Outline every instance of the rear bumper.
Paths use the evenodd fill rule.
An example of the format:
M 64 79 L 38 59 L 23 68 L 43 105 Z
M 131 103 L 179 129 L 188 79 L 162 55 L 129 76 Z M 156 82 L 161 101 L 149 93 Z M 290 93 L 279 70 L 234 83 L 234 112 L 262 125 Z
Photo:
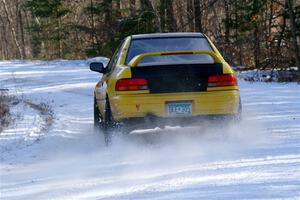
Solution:
M 192 116 L 187 118 L 206 116 L 233 115 L 237 113 L 239 108 L 240 99 L 238 90 L 226 90 L 222 91 L 217 91 L 181 93 L 155 94 L 127 94 L 117 95 L 110 97 L 110 102 L 113 116 L 116 121 L 121 121 L 126 120 L 132 118 L 143 118 L 147 116 L 153 116 L 161 119 L 169 119 L 166 104 L 168 102 L 187 101 L 192 102 Z
M 205 123 L 216 122 L 221 123 L 225 123 L 225 124 L 229 121 L 235 119 L 235 114 L 227 114 L 225 115 L 207 115 L 190 117 L 168 118 L 157 117 L 152 115 L 148 115 L 142 118 L 132 118 L 124 119 L 120 121 L 123 125 L 124 127 L 132 130 L 141 128 L 145 129 L 159 127 L 163 128 L 165 126 L 180 126 L 185 127 L 183 126 L 197 125 Z

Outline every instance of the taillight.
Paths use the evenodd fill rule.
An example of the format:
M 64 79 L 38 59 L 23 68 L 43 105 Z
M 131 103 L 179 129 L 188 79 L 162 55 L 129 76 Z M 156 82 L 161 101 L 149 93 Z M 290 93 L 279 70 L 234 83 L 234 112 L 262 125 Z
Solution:
M 144 90 L 148 90 L 148 85 L 147 80 L 139 78 L 135 78 L 131 79 L 121 79 L 117 81 L 115 89 L 117 90 L 115 91 L 127 91 Z
M 236 86 L 237 84 L 237 79 L 235 75 L 231 74 L 226 74 L 222 75 L 217 75 L 209 76 L 208 81 L 208 87 L 213 87 L 230 86 Z

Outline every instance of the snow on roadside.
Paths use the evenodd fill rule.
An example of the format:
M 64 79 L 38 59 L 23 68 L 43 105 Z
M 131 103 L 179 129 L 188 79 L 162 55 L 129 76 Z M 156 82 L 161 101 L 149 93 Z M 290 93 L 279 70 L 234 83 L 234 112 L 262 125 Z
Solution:
M 49 131 L 39 136 L 33 133 L 29 139 L 41 138 L 30 146 L 32 140 L 26 140 L 23 135 L 19 141 L 26 148 L 19 149 L 12 137 L 0 134 L 0 146 L 13 149 L 1 153 L 0 180 L 0 191 L 1 199 L 189 199 L 299 199 L 300 183 L 300 104 L 299 84 L 261 83 L 240 81 L 240 85 L 244 112 L 244 121 L 240 124 L 227 127 L 193 127 L 187 128 L 169 127 L 165 130 L 154 130 L 153 135 L 158 139 L 151 141 L 142 134 L 127 138 L 116 138 L 114 145 L 108 149 L 104 147 L 102 135 L 93 133 L 92 116 L 93 88 L 100 76 L 96 73 L 90 72 L 86 65 L 87 61 L 70 61 L 32 62 L 8 61 L 0 62 L 0 86 L 8 88 L 13 93 L 36 104 L 46 102 L 53 110 L 56 118 Z M 29 108 L 21 108 L 28 117 L 23 119 L 28 122 L 38 116 L 38 112 Z M 27 128 L 34 129 L 39 122 L 37 120 Z M 11 128 L 12 134 L 17 133 L 17 129 Z
M 258 69 L 242 71 L 238 71 L 238 77 L 243 80 L 248 81 L 252 81 L 271 82 L 294 82 L 298 80 L 297 77 L 298 74 L 297 69 L 298 71 L 297 67 L 290 67 L 292 68 L 284 69 L 278 69 L 276 68 L 272 70 L 258 70 Z
M 76 60 L 70 61 L 66 60 L 44 61 L 0 61 L 0 88 L 9 89 L 9 94 L 18 101 L 17 105 L 11 107 L 11 111 L 14 122 L 0 134 L 0 159 L 4 160 L 10 157 L 14 160 L 15 152 L 13 154 L 12 150 L 18 151 L 22 151 L 27 147 L 37 143 L 48 134 L 48 128 L 51 129 L 49 120 L 54 120 L 53 124 L 58 120 L 59 114 L 53 113 L 51 109 L 56 109 L 66 105 L 57 105 L 56 98 L 51 98 L 51 94 L 60 91 L 63 93 L 78 94 L 81 92 L 73 92 L 72 89 L 76 88 L 80 89 L 86 87 L 91 88 L 97 78 L 97 74 L 93 74 L 94 79 L 89 81 L 88 63 L 96 61 L 102 61 L 107 64 L 108 59 L 99 57 L 86 60 Z M 74 76 L 79 74 L 86 69 L 86 75 L 82 78 Z M 81 94 L 85 96 L 89 94 Z M 57 119 L 51 119 L 55 117 Z
M 6 152 L 10 152 L 15 149 L 19 149 L 24 148 L 32 143 L 36 141 L 44 134 L 42 130 L 44 126 L 42 116 L 38 115 L 38 111 L 23 103 L 19 103 L 18 105 L 12 106 L 10 111 L 13 116 L 13 120 L 9 127 L 4 130 L 1 134 L 1 141 L 0 152 L 2 156 Z M 23 141 L 27 141 L 24 144 Z

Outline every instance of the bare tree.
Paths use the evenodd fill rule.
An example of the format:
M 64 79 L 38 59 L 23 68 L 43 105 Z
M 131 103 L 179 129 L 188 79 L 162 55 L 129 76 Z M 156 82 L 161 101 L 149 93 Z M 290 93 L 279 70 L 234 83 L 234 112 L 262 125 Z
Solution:
M 166 0 L 160 0 L 159 5 L 159 9 L 160 25 L 160 32 L 165 32 L 166 30 L 166 23 L 167 25 L 166 20 Z
M 169 32 L 173 32 L 177 31 L 177 27 L 176 20 L 174 16 L 173 1 L 174 0 L 166 0 L 166 10 L 167 22 L 168 30 Z
M 189 31 L 194 31 L 194 19 L 193 4 L 193 0 L 187 0 L 187 19 Z
M 296 10 L 299 0 L 251 0 L 247 1 L 239 0 L 75 0 L 59 0 L 62 5 L 58 6 L 59 10 L 55 11 L 55 6 L 41 4 L 36 0 L 0 0 L 0 59 L 23 58 L 45 58 L 49 59 L 61 57 L 74 58 L 82 58 L 88 56 L 105 55 L 109 57 L 121 38 L 131 34 L 152 32 L 159 31 L 163 32 L 184 31 L 192 31 L 203 32 L 212 38 L 228 61 L 235 64 L 268 69 L 275 67 L 285 68 L 295 61 L 299 69 L 299 39 L 296 24 L 298 20 Z M 251 4 L 258 5 L 259 12 L 254 15 L 259 17 L 256 23 L 248 18 L 253 14 Z M 43 17 L 45 8 L 54 13 L 49 17 Z M 36 10 L 43 14 L 36 17 Z M 67 14 L 56 14 L 68 12 Z
M 27 56 L 26 55 L 26 51 L 25 36 L 24 29 L 23 18 L 22 11 L 20 7 L 21 6 L 18 6 L 17 13 L 18 19 L 20 30 L 21 39 L 21 43 L 22 53 L 25 60 Z M 18 3 L 19 5 L 19 2 Z
M 0 20 L 1 24 L 0 29 L 0 36 L 1 46 L 0 51 L 2 55 L 2 59 L 7 59 L 9 58 L 8 45 L 9 45 L 6 29 L 6 22 L 4 22 L 4 20 L 0 14 Z
M 202 15 L 201 4 L 200 0 L 194 0 L 194 10 L 195 26 L 195 31 L 197 32 L 201 32 L 203 31 L 202 22 Z
M 15 29 L 12 22 L 13 22 L 13 21 L 10 16 L 7 5 L 6 0 L 1 0 L 2 4 L 4 8 L 5 13 L 9 26 L 10 27 L 14 42 L 17 48 L 18 52 L 19 55 L 22 60 L 24 58 L 21 47 L 18 41 Z

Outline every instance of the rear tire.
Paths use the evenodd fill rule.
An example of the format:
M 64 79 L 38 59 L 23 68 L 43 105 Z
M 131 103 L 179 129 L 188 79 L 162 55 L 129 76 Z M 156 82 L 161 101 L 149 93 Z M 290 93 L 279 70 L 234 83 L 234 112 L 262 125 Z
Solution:
M 104 136 L 105 145 L 108 146 L 112 143 L 112 138 L 113 132 L 116 126 L 111 113 L 110 104 L 108 99 L 107 97 L 105 105 L 105 109 L 104 118 L 99 111 L 97 104 L 96 97 L 94 97 L 94 128 L 95 132 L 103 132 Z
M 102 118 L 101 118 L 99 110 L 97 104 L 96 97 L 94 97 L 94 107 L 93 105 L 94 109 L 94 130 L 96 131 L 100 131 L 98 130 L 102 129 Z
M 104 141 L 106 146 L 109 146 L 111 143 L 112 132 L 111 127 L 111 122 L 110 122 L 112 118 L 111 116 L 110 107 L 107 107 L 107 103 L 106 102 L 105 113 L 105 118 L 103 118 L 103 117 L 100 113 L 97 105 L 96 98 L 94 98 L 94 129 L 97 133 L 101 131 L 104 135 Z
M 105 143 L 107 147 L 108 146 L 111 145 L 112 141 L 113 132 L 116 126 L 116 123 L 114 122 L 111 110 L 110 105 L 108 98 L 106 99 L 105 110 L 105 114 L 103 126 L 103 130 L 105 139 Z

